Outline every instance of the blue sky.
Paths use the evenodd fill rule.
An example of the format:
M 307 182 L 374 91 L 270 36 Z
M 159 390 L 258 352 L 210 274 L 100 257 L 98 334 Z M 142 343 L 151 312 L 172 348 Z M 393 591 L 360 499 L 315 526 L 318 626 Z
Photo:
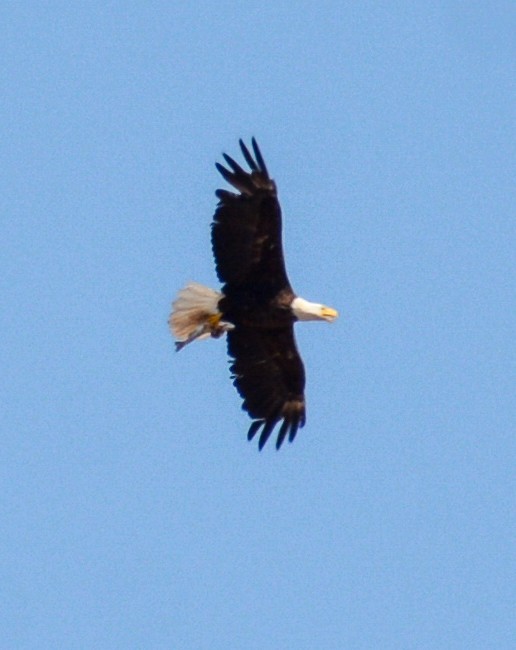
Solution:
M 0 264 L 1 460 L 0 483 L 0 634 L 4 648 L 301 649 L 507 649 L 516 647 L 514 273 L 515 269 L 516 11 L 513 2 L 223 2 L 4 3 L 1 8 L 0 199 L 3 243 Z M 223 185 L 213 165 L 223 151 L 238 156 L 238 139 L 256 136 L 279 190 L 284 214 L 285 253 L 292 283 L 301 296 L 337 307 L 342 317 L 334 324 L 307 323 L 295 329 L 307 370 L 308 422 L 293 444 L 260 452 L 244 439 L 249 423 L 230 380 L 224 341 L 201 342 L 176 355 L 166 323 L 173 294 L 189 279 L 217 286 L 209 239 L 215 189 Z

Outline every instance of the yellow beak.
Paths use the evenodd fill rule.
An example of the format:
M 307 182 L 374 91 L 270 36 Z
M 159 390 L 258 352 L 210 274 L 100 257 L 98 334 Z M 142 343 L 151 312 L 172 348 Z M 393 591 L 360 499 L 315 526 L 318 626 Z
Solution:
M 339 316 L 338 311 L 332 308 L 328 307 L 323 307 L 321 311 L 321 313 L 324 319 L 330 322 L 334 321 Z

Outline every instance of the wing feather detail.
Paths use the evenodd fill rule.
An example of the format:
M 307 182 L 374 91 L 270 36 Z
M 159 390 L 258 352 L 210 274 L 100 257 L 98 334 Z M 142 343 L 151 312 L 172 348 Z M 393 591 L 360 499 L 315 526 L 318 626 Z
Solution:
M 292 325 L 272 330 L 240 326 L 228 332 L 228 353 L 232 358 L 231 371 L 234 384 L 243 399 L 243 409 L 247 411 L 253 420 L 248 432 L 249 441 L 260 431 L 259 440 L 259 449 L 263 448 L 277 424 L 281 422 L 276 444 L 278 450 L 286 438 L 293 441 L 299 428 L 303 427 L 305 420 L 305 400 L 304 396 L 305 376 L 304 367 L 296 347 Z
M 218 189 L 216 193 L 219 201 L 212 224 L 212 246 L 219 280 L 227 286 L 222 291 L 227 295 L 231 288 L 250 286 L 259 291 L 264 284 L 269 295 L 286 288 L 291 289 L 285 267 L 282 245 L 282 225 L 281 210 L 274 181 L 270 178 L 256 140 L 252 138 L 253 156 L 244 143 L 240 141 L 243 156 L 251 171 L 247 172 L 232 158 L 224 153 L 224 157 L 227 167 L 216 162 L 216 167 L 224 179 L 237 190 L 238 194 Z

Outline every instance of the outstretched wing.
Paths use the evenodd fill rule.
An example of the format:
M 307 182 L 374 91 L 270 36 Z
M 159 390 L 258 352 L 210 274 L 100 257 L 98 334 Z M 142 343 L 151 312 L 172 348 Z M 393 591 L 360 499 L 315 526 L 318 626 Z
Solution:
M 233 359 L 231 368 L 234 384 L 243 399 L 243 409 L 247 411 L 254 421 L 251 425 L 248 434 L 249 441 L 261 430 L 259 438 L 259 450 L 266 443 L 276 425 L 281 422 L 275 448 L 279 449 L 287 435 L 290 442 L 294 439 L 297 431 L 305 422 L 305 403 L 304 394 L 305 378 L 304 367 L 296 347 L 292 325 L 271 330 L 240 326 L 228 332 L 228 353 Z
M 226 285 L 224 291 L 227 295 L 229 287 L 239 288 L 250 286 L 256 291 L 271 295 L 278 293 L 282 289 L 290 289 L 283 256 L 281 230 L 281 212 L 275 184 L 270 178 L 264 161 L 254 137 L 252 143 L 254 157 L 241 139 L 240 148 L 251 172 L 246 171 L 228 155 L 224 154 L 228 168 L 217 163 L 216 167 L 226 181 L 238 190 L 238 194 L 223 190 L 217 190 L 216 194 L 219 199 L 212 226 L 212 244 L 219 280 Z

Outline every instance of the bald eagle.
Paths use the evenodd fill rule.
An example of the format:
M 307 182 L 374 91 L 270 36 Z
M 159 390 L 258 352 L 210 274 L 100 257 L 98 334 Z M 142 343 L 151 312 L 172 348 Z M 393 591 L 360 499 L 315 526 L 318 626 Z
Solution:
M 215 192 L 219 200 L 212 223 L 212 246 L 218 277 L 223 286 L 220 293 L 197 283 L 190 283 L 181 290 L 174 302 L 169 324 L 175 338 L 177 351 L 194 340 L 212 337 L 217 338 L 226 333 L 233 382 L 243 400 L 243 408 L 253 420 L 248 432 L 249 441 L 259 432 L 259 450 L 263 448 L 277 424 L 281 422 L 275 448 L 280 448 L 286 437 L 292 443 L 297 432 L 305 423 L 305 370 L 294 339 L 293 324 L 299 320 L 321 320 L 331 322 L 338 317 L 337 311 L 324 305 L 307 301 L 295 294 L 287 276 L 282 248 L 281 227 L 281 212 L 275 182 L 271 179 L 257 142 L 252 138 L 253 155 L 243 141 L 239 141 L 241 151 L 250 171 L 246 171 L 230 156 L 223 153 L 227 168 L 217 162 L 216 167 L 222 176 L 238 193 L 220 189 Z

